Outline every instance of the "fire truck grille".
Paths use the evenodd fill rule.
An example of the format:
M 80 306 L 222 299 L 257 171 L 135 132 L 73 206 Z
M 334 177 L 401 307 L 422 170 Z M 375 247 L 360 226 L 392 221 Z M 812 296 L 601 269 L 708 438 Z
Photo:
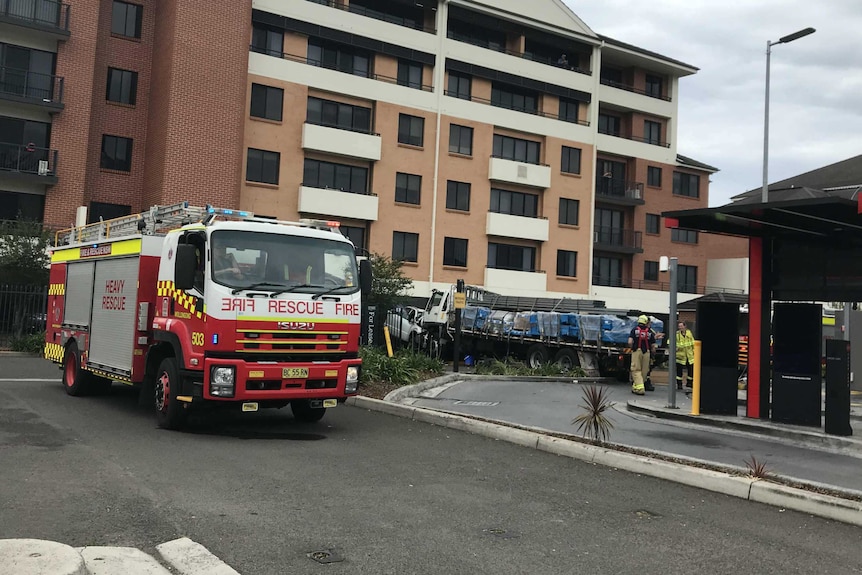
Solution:
M 338 383 L 337 380 L 308 380 L 305 385 L 306 389 L 335 389 Z
M 346 352 L 347 342 L 347 332 L 314 332 L 294 330 L 266 330 L 238 329 L 237 334 L 237 352 L 249 352 L 259 354 L 341 354 Z

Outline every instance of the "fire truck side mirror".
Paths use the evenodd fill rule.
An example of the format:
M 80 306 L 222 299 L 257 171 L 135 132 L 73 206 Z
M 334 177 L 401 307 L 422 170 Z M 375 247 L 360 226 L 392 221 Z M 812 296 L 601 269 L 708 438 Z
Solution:
M 366 259 L 360 260 L 359 274 L 360 286 L 362 294 L 366 295 L 370 294 L 372 287 L 372 268 L 370 260 Z
M 174 280 L 176 288 L 182 290 L 188 290 L 194 287 L 195 272 L 197 268 L 197 259 L 195 246 L 190 244 L 179 244 L 177 248 L 175 264 L 175 276 Z

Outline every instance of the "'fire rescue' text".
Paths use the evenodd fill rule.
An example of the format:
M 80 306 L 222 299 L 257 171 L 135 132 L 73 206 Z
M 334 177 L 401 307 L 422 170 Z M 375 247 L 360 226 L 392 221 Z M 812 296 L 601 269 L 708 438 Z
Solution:
M 270 313 L 291 314 L 325 315 L 324 302 L 314 301 L 270 300 L 265 302 L 252 299 L 238 298 L 222 298 L 221 311 L 261 312 L 265 311 Z M 335 302 L 335 315 L 345 315 L 358 316 L 360 312 L 359 304 Z

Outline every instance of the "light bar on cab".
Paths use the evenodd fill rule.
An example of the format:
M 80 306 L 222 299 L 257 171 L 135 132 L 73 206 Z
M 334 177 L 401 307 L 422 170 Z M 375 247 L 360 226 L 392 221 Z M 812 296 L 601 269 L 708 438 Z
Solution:
M 210 214 L 232 216 L 236 217 L 249 218 L 253 217 L 253 212 L 236 210 L 221 208 L 215 208 L 211 206 L 207 205 L 207 213 Z

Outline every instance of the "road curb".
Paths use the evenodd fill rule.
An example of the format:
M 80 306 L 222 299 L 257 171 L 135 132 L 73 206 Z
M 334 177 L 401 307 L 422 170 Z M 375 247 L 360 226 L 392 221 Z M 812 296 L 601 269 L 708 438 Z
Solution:
M 415 397 L 427 390 L 457 381 L 486 381 L 509 382 L 528 382 L 583 384 L 606 383 L 610 378 L 581 377 L 531 376 L 505 376 L 450 373 L 439 377 L 419 382 L 415 384 L 399 388 L 390 392 L 384 397 L 384 401 L 397 402 L 409 397 Z
M 156 549 L 162 559 L 177 573 L 181 575 L 239 575 L 239 573 L 211 553 L 203 546 L 188 538 L 185 537 L 157 545 Z
M 364 409 L 386 413 L 452 429 L 468 432 L 561 456 L 675 482 L 743 499 L 780 507 L 846 523 L 862 526 L 862 502 L 819 493 L 725 472 L 701 468 L 633 453 L 600 447 L 550 435 L 537 431 L 525 430 L 431 409 L 391 404 L 389 401 L 357 396 L 348 400 L 348 404 Z M 831 491 L 839 492 L 843 490 L 829 487 Z M 680 461 L 687 458 L 672 456 Z M 656 455 L 669 456 L 655 451 Z
M 14 575 L 89 575 L 84 560 L 80 553 L 70 546 L 55 542 L 33 539 L 5 539 L 0 541 L 0 564 L 3 568 L 3 573 Z

